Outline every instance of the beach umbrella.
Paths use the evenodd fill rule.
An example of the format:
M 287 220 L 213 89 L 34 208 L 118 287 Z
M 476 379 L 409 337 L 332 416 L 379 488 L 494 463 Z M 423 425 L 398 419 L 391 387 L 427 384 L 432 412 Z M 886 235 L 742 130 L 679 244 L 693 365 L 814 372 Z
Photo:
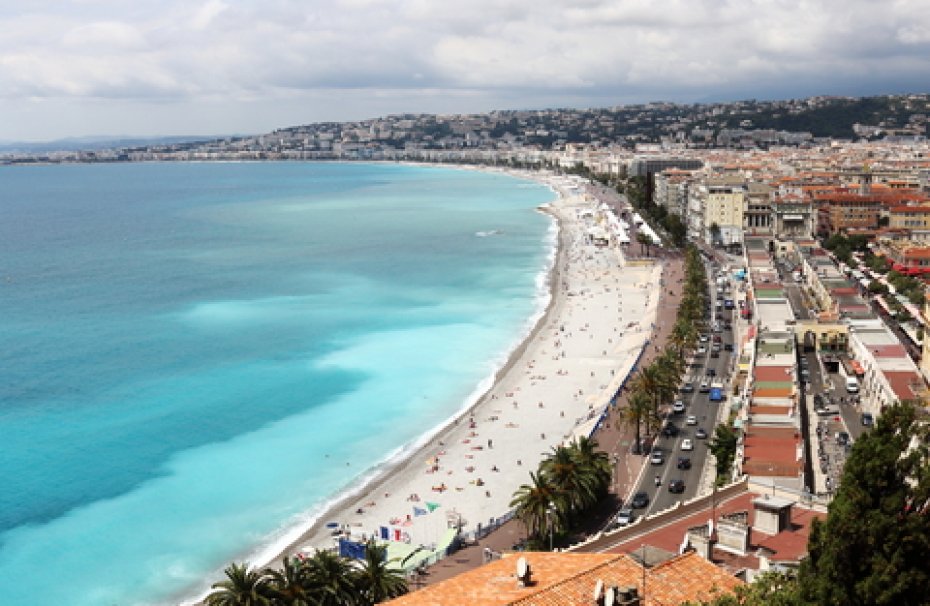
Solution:
M 429 502 L 426 502 L 425 504 L 429 511 L 429 512 L 433 512 L 441 506 L 437 503 Z

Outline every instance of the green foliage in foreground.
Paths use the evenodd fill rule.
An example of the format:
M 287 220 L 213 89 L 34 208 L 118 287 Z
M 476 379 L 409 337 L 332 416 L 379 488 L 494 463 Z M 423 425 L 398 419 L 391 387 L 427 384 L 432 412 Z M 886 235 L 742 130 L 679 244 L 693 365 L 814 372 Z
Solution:
M 875 428 L 857 441 L 845 466 L 842 481 L 825 523 L 814 523 L 808 545 L 809 557 L 803 561 L 798 575 L 764 574 L 758 581 L 729 595 L 706 602 L 704 606 L 884 606 L 920 606 L 930 604 L 930 462 L 926 419 L 919 420 L 917 408 L 906 403 L 889 407 L 878 420 Z
M 306 560 L 284 557 L 281 570 L 269 568 L 262 570 L 251 569 L 247 564 L 232 563 L 225 570 L 227 578 L 213 585 L 213 590 L 205 600 L 206 606 L 369 606 L 408 593 L 407 583 L 402 571 L 392 567 L 386 559 L 386 548 L 370 542 L 367 546 L 365 559 L 358 563 L 328 551 L 320 551 Z

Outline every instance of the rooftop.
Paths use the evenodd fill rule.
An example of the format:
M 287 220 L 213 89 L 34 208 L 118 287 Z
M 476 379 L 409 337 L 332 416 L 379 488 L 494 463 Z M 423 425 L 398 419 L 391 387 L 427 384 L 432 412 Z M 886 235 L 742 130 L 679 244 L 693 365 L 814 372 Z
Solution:
M 604 587 L 635 586 L 645 606 L 662 606 L 709 599 L 716 595 L 729 592 L 743 583 L 725 571 L 692 552 L 676 556 L 658 565 L 644 569 L 636 559 L 625 553 L 565 553 L 528 552 L 521 554 L 511 554 L 475 569 L 388 602 L 393 606 L 442 606 L 458 604 L 548 606 L 594 603 L 592 597 L 596 583 L 602 580 Z M 517 561 L 522 555 L 531 571 L 529 584 L 521 583 L 516 576 Z

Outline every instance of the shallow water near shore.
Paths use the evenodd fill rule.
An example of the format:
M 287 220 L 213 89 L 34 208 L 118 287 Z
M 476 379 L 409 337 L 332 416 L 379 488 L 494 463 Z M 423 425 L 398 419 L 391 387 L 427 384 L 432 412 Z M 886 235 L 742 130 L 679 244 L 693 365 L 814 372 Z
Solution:
M 372 466 L 453 414 L 521 338 L 543 294 L 539 278 L 552 247 L 551 221 L 532 209 L 554 197 L 547 188 L 501 175 L 447 169 L 355 164 L 258 163 L 254 164 L 146 164 L 18 167 L 2 169 L 0 248 L 0 455 L 6 488 L 0 496 L 0 578 L 18 579 L 4 589 L 3 604 L 166 604 L 206 586 L 226 563 L 266 548 L 353 480 L 371 473 Z

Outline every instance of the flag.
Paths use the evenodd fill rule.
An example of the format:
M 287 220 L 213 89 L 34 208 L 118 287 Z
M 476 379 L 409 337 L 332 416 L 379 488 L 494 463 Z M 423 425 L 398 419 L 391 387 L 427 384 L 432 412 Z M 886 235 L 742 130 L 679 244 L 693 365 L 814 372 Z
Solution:
M 380 535 L 381 539 L 386 540 L 390 539 L 389 538 L 389 530 L 387 527 L 381 526 L 380 529 Z
M 394 540 L 400 542 L 402 537 L 402 533 L 401 529 L 395 527 L 394 532 Z
M 432 512 L 439 508 L 441 506 L 437 503 L 429 502 L 425 503 L 430 513 L 431 512 Z
M 427 510 L 421 508 L 415 507 L 413 507 L 413 511 L 415 516 L 419 516 L 428 514 Z

